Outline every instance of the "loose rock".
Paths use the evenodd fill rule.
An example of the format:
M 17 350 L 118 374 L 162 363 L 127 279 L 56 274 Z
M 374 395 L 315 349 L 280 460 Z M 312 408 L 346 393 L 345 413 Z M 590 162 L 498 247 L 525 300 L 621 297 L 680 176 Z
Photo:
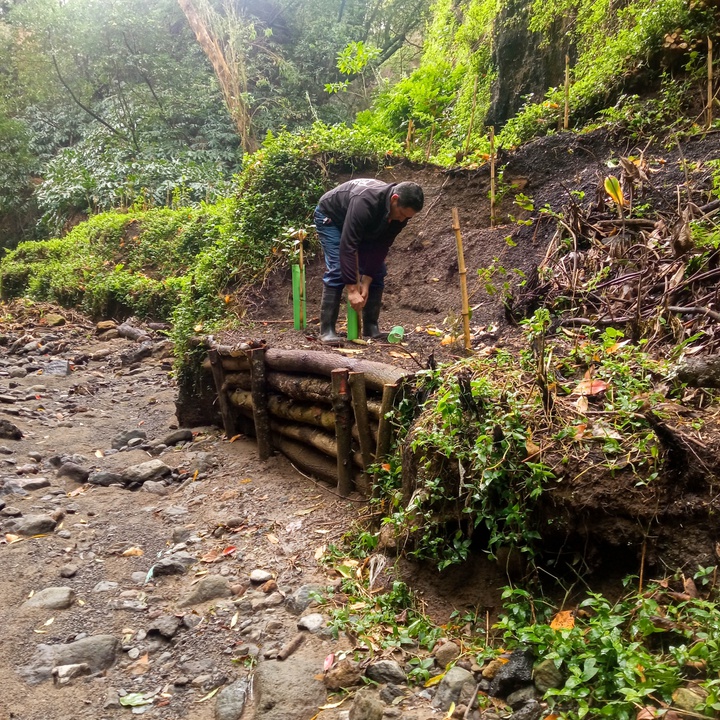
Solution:
M 39 591 L 21 605 L 23 608 L 44 609 L 65 609 L 71 606 L 75 599 L 75 593 L 71 588 L 62 586 L 60 587 L 50 587 Z
M 121 480 L 124 484 L 128 485 L 136 483 L 142 484 L 149 480 L 155 480 L 170 474 L 172 472 L 171 468 L 158 459 L 153 459 L 148 461 L 125 469 L 121 475 Z
M 193 589 L 192 591 L 178 602 L 178 607 L 187 607 L 199 604 L 213 599 L 230 597 L 232 593 L 227 579 L 219 575 L 208 575 L 201 580 Z
M 83 483 L 87 481 L 90 474 L 90 472 L 84 468 L 72 462 L 68 462 L 61 465 L 57 472 L 57 478 L 65 478 L 79 483 Z
M 215 711 L 215 720 L 240 720 L 243 712 L 248 691 L 248 681 L 244 678 L 231 684 L 219 692 L 216 702 Z
M 390 660 L 381 660 L 368 666 L 366 673 L 367 677 L 379 683 L 386 683 L 401 684 L 407 682 L 407 677 L 404 671 L 396 661 Z
M 356 694 L 349 715 L 350 720 L 382 720 L 384 712 L 384 704 L 376 697 L 371 688 L 367 687 L 359 690 Z
M 462 668 L 455 666 L 448 671 L 443 678 L 433 699 L 432 706 L 442 711 L 447 711 L 453 702 L 457 705 L 461 703 L 468 704 L 465 700 L 472 701 L 474 692 L 476 685 L 473 674 Z

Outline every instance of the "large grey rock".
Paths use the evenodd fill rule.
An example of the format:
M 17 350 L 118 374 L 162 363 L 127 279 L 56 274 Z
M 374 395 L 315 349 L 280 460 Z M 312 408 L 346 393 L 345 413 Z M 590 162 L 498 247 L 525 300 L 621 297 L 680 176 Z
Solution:
M 258 664 L 255 676 L 255 686 L 257 701 L 255 720 L 282 720 L 310 718 L 317 714 L 317 708 L 326 701 L 326 691 L 324 685 L 314 677 L 318 670 L 317 664 L 300 654 L 289 658 L 282 662 L 268 661 Z
M 375 695 L 371 688 L 366 687 L 359 690 L 356 694 L 351 708 L 349 714 L 349 720 L 382 720 L 384 712 L 384 705 Z
M 516 711 L 529 703 L 537 699 L 537 691 L 534 685 L 529 685 L 513 692 L 508 695 L 505 702 Z
M 67 376 L 72 373 L 69 361 L 65 360 L 55 360 L 46 364 L 43 370 L 44 374 L 54 376 Z
M 472 673 L 458 666 L 454 666 L 445 675 L 439 685 L 431 706 L 442 711 L 447 711 L 452 703 L 460 704 L 461 699 L 466 699 L 470 702 L 476 686 L 476 682 Z
M 81 466 L 71 462 L 66 462 L 57 470 L 57 477 L 69 479 L 81 483 L 87 482 L 90 472 Z
M 23 603 L 22 608 L 49 609 L 65 609 L 71 606 L 75 599 L 75 593 L 72 588 L 61 586 L 45 588 L 36 593 L 29 599 Z
M 223 689 L 219 692 L 216 700 L 215 711 L 215 720 L 240 720 L 243 712 L 248 691 L 248 682 L 245 678 L 234 682 Z
M 187 607 L 199 604 L 214 599 L 230 597 L 232 593 L 230 585 L 227 579 L 219 575 L 208 575 L 201 580 L 193 589 L 190 593 L 181 599 L 178 603 L 178 607 Z
M 100 672 L 108 668 L 114 663 L 120 644 L 116 638 L 110 635 L 100 635 L 89 637 L 69 644 L 61 645 L 38 645 L 36 653 L 28 665 L 19 668 L 18 672 L 29 684 L 36 684 L 51 677 L 53 668 L 66 665 L 85 664 L 89 667 L 91 672 Z
M 14 532 L 20 535 L 27 536 L 38 535 L 52 533 L 57 525 L 57 523 L 52 517 L 45 515 L 28 515 L 14 521 Z
M 183 442 L 188 442 L 193 440 L 193 434 L 191 430 L 187 429 L 179 429 L 167 435 L 162 441 L 162 445 L 171 446 Z
M 442 644 L 435 649 L 434 648 L 433 654 L 438 665 L 444 669 L 454 660 L 460 655 L 460 649 L 457 644 L 451 641 L 449 641 Z
M 304 585 L 286 599 L 286 608 L 295 615 L 301 615 L 314 599 L 314 595 L 322 595 L 323 587 L 319 585 Z
M 95 472 L 89 475 L 88 482 L 92 484 L 106 487 L 113 484 L 121 484 L 123 481 L 121 475 L 116 473 L 105 471 L 98 471 L 100 472 Z
M 30 478 L 19 478 L 13 481 L 13 484 L 26 491 L 31 491 L 52 486 L 50 482 L 47 478 L 41 477 L 32 477 Z
M 177 616 L 165 614 L 160 616 L 155 619 L 148 625 L 147 630 L 148 635 L 155 633 L 167 639 L 171 639 L 177 632 L 182 622 L 182 618 L 178 618 Z
M 111 447 L 114 449 L 119 449 L 127 445 L 130 439 L 137 438 L 146 439 L 147 435 L 145 431 L 141 429 L 132 429 L 121 433 L 114 437 L 111 443 Z
M 366 673 L 367 677 L 379 683 L 386 683 L 401 684 L 407 682 L 407 677 L 404 671 L 396 661 L 390 660 L 381 660 L 368 666 Z
M 128 485 L 138 483 L 143 483 L 149 480 L 156 480 L 170 474 L 172 469 L 158 459 L 153 459 L 143 463 L 126 468 L 121 474 L 122 482 Z

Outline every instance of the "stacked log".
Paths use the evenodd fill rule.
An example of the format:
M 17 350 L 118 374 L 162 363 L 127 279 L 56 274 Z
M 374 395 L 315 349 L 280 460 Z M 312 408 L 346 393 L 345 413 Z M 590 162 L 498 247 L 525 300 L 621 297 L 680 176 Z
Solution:
M 367 495 L 373 491 L 368 468 L 386 454 L 391 442 L 391 426 L 384 417 L 391 409 L 399 386 L 408 373 L 397 367 L 377 362 L 346 358 L 336 353 L 233 346 L 211 345 L 203 368 L 212 374 L 225 432 L 229 437 L 235 435 L 237 427 L 248 427 L 248 419 L 256 438 L 261 459 L 267 458 L 275 450 L 284 454 L 301 469 L 335 485 L 341 495 L 347 495 L 353 488 Z

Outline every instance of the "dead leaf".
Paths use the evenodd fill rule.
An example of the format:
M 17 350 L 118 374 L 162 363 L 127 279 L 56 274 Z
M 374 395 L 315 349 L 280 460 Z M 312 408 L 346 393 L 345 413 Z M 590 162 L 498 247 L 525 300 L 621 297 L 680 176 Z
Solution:
M 212 698 L 219 692 L 220 688 L 221 687 L 217 687 L 202 698 L 196 701 L 197 703 L 201 703 L 206 701 Z
M 214 548 L 206 553 L 201 557 L 201 562 L 208 563 L 213 563 L 218 562 L 222 560 L 222 553 L 219 548 Z
M 434 676 L 430 678 L 424 683 L 424 687 L 427 688 L 431 687 L 441 682 L 445 675 L 445 673 L 441 673 L 441 674 Z
M 527 437 L 525 443 L 525 447 L 528 454 L 528 459 L 533 456 L 537 455 L 542 451 L 541 447 L 534 443 L 530 437 Z
M 683 579 L 684 592 L 692 598 L 698 598 L 699 596 L 697 588 L 695 583 L 693 579 L 689 577 Z
M 132 556 L 144 556 L 144 551 L 139 547 L 131 547 L 121 553 L 121 556 L 127 557 Z
M 555 630 L 572 629 L 575 625 L 574 610 L 565 610 L 557 613 L 552 620 L 550 624 L 551 629 Z
M 279 544 L 279 540 L 274 534 L 270 533 L 269 532 L 266 536 L 269 542 L 273 544 Z
M 311 513 L 318 508 L 316 507 L 313 507 L 309 508 L 297 511 L 294 514 L 297 516 L 305 516 Z
M 330 653 L 325 659 L 323 668 L 324 672 L 327 672 L 332 666 L 333 665 L 335 656 L 334 653 Z
M 225 548 L 224 548 L 222 552 L 223 557 L 224 556 L 228 556 L 233 554 L 237 551 L 237 547 L 235 546 L 229 546 Z
M 7 543 L 7 544 L 11 544 L 22 541 L 24 539 L 20 536 L 9 533 L 8 533 L 6 534 L 5 535 L 5 539 Z
M 229 439 L 229 440 L 230 443 L 234 442 L 238 439 L 242 437 L 242 435 L 241 434 L 237 434 L 233 436 Z
M 582 414 L 586 414 L 588 410 L 589 403 L 586 395 L 581 395 L 577 400 L 575 404 L 578 411 Z
M 102 450 L 98 449 L 94 453 L 96 457 L 100 458 L 104 457 L 104 453 Z
M 325 554 L 326 548 L 326 544 L 325 546 L 324 544 L 319 547 L 316 550 L 314 554 L 314 559 L 316 560 L 320 560 L 323 556 Z
M 318 710 L 325 710 L 332 709 L 336 708 L 340 706 L 351 696 L 347 695 L 341 700 L 334 703 L 329 703 L 319 707 Z
M 231 619 L 230 624 L 230 628 L 232 629 L 237 624 L 239 617 L 239 611 L 235 613 Z
M 586 377 L 579 383 L 573 391 L 571 395 L 582 395 L 590 397 L 598 396 L 606 392 L 610 388 L 609 384 L 601 380 L 589 378 Z

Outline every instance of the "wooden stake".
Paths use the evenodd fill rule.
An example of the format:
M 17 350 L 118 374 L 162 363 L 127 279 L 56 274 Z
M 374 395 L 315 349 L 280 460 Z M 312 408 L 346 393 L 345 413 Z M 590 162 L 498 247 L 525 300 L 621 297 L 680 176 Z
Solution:
M 570 79 L 570 59 L 568 54 L 565 55 L 565 77 L 564 100 L 564 113 L 563 130 L 569 130 L 569 101 Z
M 644 572 L 646 554 L 647 542 L 647 535 L 643 539 L 641 554 L 641 559 L 639 572 L 638 593 L 641 593 L 643 588 Z
M 414 128 L 414 124 L 412 119 L 408 119 L 408 127 L 405 144 L 405 149 L 408 150 L 411 142 Z
M 253 408 L 253 414 L 259 458 L 265 460 L 271 456 L 273 451 L 269 418 L 267 391 L 265 375 L 265 348 L 257 348 L 250 351 L 251 393 Z
M 336 369 L 331 372 L 331 377 L 333 393 L 333 407 L 335 415 L 335 426 L 337 450 L 337 463 L 338 483 L 337 488 L 340 495 L 345 496 L 349 495 L 352 489 L 353 483 L 352 451 L 351 446 L 352 416 L 348 375 L 348 369 Z
M 463 245 L 457 207 L 452 207 L 452 227 L 455 233 L 456 239 L 462 303 L 462 310 L 464 334 L 464 345 L 466 350 L 471 350 L 469 317 L 470 313 L 467 286 L 467 272 L 464 259 Z
M 233 409 L 232 410 L 227 393 L 223 388 L 225 380 L 225 376 L 221 360 L 217 351 L 214 349 L 209 351 L 209 359 L 218 397 L 218 402 L 226 436 L 231 439 L 236 433 L 236 427 Z
M 392 427 L 386 416 L 392 410 L 395 397 L 399 387 L 398 383 L 388 383 L 384 385 L 382 397 L 381 410 L 378 429 L 377 446 L 375 456 L 376 462 L 381 462 L 389 452 L 392 435 L 391 431 Z
M 713 101 L 714 97 L 713 88 L 713 44 L 711 38 L 708 36 L 708 55 L 707 86 L 707 125 L 709 129 L 713 121 Z
M 373 461 L 372 437 L 369 422 L 368 415 L 367 396 L 364 375 L 362 372 L 349 372 L 349 381 L 352 399 L 352 404 L 357 428 L 364 468 L 365 472 Z
M 476 109 L 477 92 L 478 80 L 478 75 L 476 74 L 475 78 L 473 94 L 471 113 L 467 134 L 466 139 L 464 151 L 464 155 L 467 156 L 469 150 L 469 146 L 474 122 L 474 118 Z
M 434 135 L 435 127 L 435 120 L 431 127 L 431 132 L 428 145 L 426 152 L 426 159 L 425 157 L 426 163 L 429 159 L 431 154 Z
M 495 213 L 495 160 L 495 137 L 494 126 L 490 126 L 490 141 L 490 227 L 494 227 Z

